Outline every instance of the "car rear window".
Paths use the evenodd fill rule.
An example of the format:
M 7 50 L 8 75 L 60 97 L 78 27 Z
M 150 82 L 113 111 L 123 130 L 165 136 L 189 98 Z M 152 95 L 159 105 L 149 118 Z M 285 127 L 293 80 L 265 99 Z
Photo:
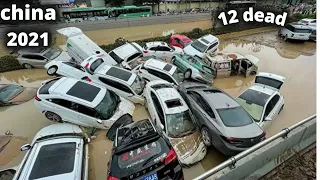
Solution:
M 106 76 L 107 75 L 118 78 L 125 81 L 128 81 L 132 75 L 132 73 L 118 68 L 112 67 L 106 72 Z
M 68 90 L 66 94 L 72 96 L 82 99 L 87 101 L 92 102 L 100 91 L 101 89 L 99 87 L 93 86 L 89 84 L 79 81 L 75 84 L 75 85 Z
M 252 123 L 253 123 L 253 121 L 245 110 L 240 106 L 233 108 L 216 109 L 221 119 L 225 126 L 230 127 L 238 127 L 248 125 Z
M 102 64 L 104 63 L 103 59 L 99 58 L 100 59 L 95 60 L 90 67 L 90 70 L 93 72 Z
M 52 81 L 48 82 L 42 86 L 39 90 L 39 94 L 49 94 L 49 91 L 48 91 L 53 84 L 59 80 L 60 79 L 53 79 L 55 80 L 50 80 Z
M 69 143 L 62 143 L 46 145 L 42 146 L 37 156 L 34 164 L 31 171 L 30 175 L 28 179 L 36 179 L 53 176 L 56 175 L 68 173 L 72 172 L 74 168 L 75 157 L 76 147 L 76 143 L 72 142 L 67 142 Z
M 119 64 L 124 61 L 124 60 L 114 53 L 114 51 L 113 51 L 108 54 Z

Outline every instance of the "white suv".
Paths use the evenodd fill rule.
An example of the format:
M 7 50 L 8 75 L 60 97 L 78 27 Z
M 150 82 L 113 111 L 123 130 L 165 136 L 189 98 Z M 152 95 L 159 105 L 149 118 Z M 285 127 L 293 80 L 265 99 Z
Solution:
M 109 90 L 110 90 L 123 97 L 135 103 L 138 103 L 144 105 L 144 99 L 142 96 L 143 91 L 145 84 L 145 80 L 141 79 L 138 75 L 127 70 L 120 68 L 121 67 L 111 66 L 106 65 L 94 74 L 86 79 L 86 80 L 91 81 L 105 87 Z
M 309 40 L 310 34 L 311 36 L 312 29 L 309 27 L 305 25 L 297 23 L 290 23 L 288 24 L 287 24 L 278 31 L 278 35 L 283 37 L 286 42 L 288 40 L 291 39 L 306 41 Z
M 87 140 L 84 133 L 78 126 L 69 124 L 53 124 L 42 129 L 36 134 L 31 144 L 27 144 L 21 147 L 21 151 L 27 151 L 22 161 L 17 169 L 12 169 L 11 172 L 15 172 L 13 179 L 17 180 L 36 179 L 63 179 L 88 180 L 88 166 L 89 150 Z
M 183 73 L 174 65 L 167 63 L 166 62 L 151 58 L 141 65 L 138 71 L 138 75 L 142 77 L 143 79 L 147 81 L 158 80 L 164 80 L 168 82 L 173 83 L 178 86 L 183 80 Z
M 206 54 L 215 54 L 217 51 L 219 45 L 219 41 L 218 38 L 210 34 L 204 36 L 199 38 L 190 44 L 188 45 L 183 49 L 185 53 L 191 56 L 197 56 L 201 58 L 205 58 L 206 56 Z
M 177 90 L 169 83 L 165 81 L 161 80 L 156 80 L 148 83 L 145 89 L 144 94 L 146 98 L 146 106 L 148 109 L 151 119 L 155 125 L 159 127 L 162 131 L 165 138 L 169 140 L 178 156 L 179 161 L 184 165 L 188 166 L 200 161 L 205 157 L 206 153 L 206 147 L 203 142 L 200 133 L 199 129 L 198 129 L 194 118 L 186 103 L 181 96 Z
M 154 56 L 156 57 L 165 59 L 166 61 L 170 61 L 172 57 L 176 54 L 184 54 L 183 50 L 181 48 L 168 45 L 166 42 L 158 41 L 154 41 L 156 42 L 148 42 L 145 44 L 143 52 L 144 56 Z
M 35 98 L 35 104 L 48 119 L 57 122 L 68 122 L 80 125 L 86 127 L 93 127 L 103 129 L 107 129 L 111 127 L 113 123 L 122 117 L 127 114 L 131 116 L 134 110 L 134 105 L 130 102 L 115 94 L 115 93 L 97 85 L 89 84 L 89 82 L 81 81 L 71 78 L 61 77 L 44 82 L 39 89 Z

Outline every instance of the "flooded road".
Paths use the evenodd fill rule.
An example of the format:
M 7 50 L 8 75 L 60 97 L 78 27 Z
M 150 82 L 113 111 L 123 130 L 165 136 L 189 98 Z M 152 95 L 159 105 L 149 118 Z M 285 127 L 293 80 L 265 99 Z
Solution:
M 267 132 L 268 137 L 293 124 L 315 113 L 316 109 L 316 43 L 312 42 L 301 43 L 289 42 L 285 42 L 276 36 L 276 31 L 265 33 L 239 37 L 225 40 L 221 38 L 221 44 L 219 50 L 225 52 L 238 52 L 242 54 L 251 54 L 259 58 L 259 71 L 272 72 L 286 77 L 286 81 L 282 87 L 281 91 L 285 99 L 285 106 L 283 111 L 273 121 Z M 0 144 L 8 144 L 0 154 L 0 169 L 12 166 L 17 165 L 23 156 L 23 153 L 19 153 L 19 147 L 26 142 L 30 142 L 37 131 L 52 123 L 33 106 L 33 100 L 17 106 L 0 108 L 0 135 L 4 135 L 7 130 L 10 130 L 14 136 L 19 136 L 8 142 L 11 138 L 5 137 L 0 138 Z M 89 166 L 90 170 L 89 177 L 93 180 L 106 178 L 107 163 L 110 156 L 112 142 L 108 141 L 105 136 L 105 131 L 96 132 L 96 137 L 90 144 L 90 162 Z M 49 78 L 46 74 L 45 70 L 23 70 L 4 73 L 0 74 L 0 83 L 8 83 L 21 84 L 27 87 L 38 87 L 42 81 Z M 247 78 L 241 77 L 237 77 L 218 79 L 214 80 L 214 86 L 222 89 L 234 97 L 238 95 L 253 83 L 255 77 L 251 76 Z M 218 152 L 210 146 L 206 158 L 196 165 L 184 171 L 187 180 L 195 177 L 217 165 L 226 159 L 222 154 Z M 137 105 L 133 116 L 134 120 L 139 120 L 147 118 L 148 114 L 143 106 Z

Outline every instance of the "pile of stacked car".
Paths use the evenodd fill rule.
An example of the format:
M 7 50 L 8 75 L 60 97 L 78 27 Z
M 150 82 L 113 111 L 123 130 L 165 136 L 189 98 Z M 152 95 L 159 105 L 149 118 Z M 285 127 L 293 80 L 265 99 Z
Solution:
M 276 116 L 283 108 L 284 100 L 279 91 L 284 80 L 281 76 L 269 73 L 259 73 L 256 77 L 255 84 L 235 99 L 223 91 L 211 86 L 214 77 L 222 75 L 233 75 L 226 69 L 236 67 L 235 73 L 254 74 L 258 71 L 256 65 L 258 59 L 250 55 L 244 56 L 236 53 L 230 54 L 216 54 L 219 43 L 218 39 L 212 35 L 207 35 L 193 41 L 184 36 L 178 35 L 173 35 L 169 43 L 177 46 L 171 46 L 164 42 L 149 42 L 143 47 L 135 43 L 127 43 L 107 53 L 102 50 L 77 28 L 66 28 L 58 31 L 68 37 L 66 48 L 72 60 L 60 61 L 50 61 L 44 66 L 47 70 L 48 75 L 59 76 L 44 82 L 38 90 L 34 101 L 36 106 L 49 120 L 60 123 L 71 123 L 76 125 L 64 124 L 55 124 L 44 128 L 37 135 L 31 145 L 24 146 L 21 150 L 29 150 L 15 175 L 16 179 L 39 178 L 54 176 L 64 179 L 87 179 L 88 164 L 87 160 L 88 148 L 86 143 L 90 141 L 78 126 L 102 129 L 108 129 L 107 137 L 114 141 L 112 155 L 108 165 L 107 180 L 126 179 L 183 179 L 182 167 L 188 167 L 202 160 L 207 152 L 207 147 L 213 146 L 226 156 L 232 156 L 264 140 L 266 135 L 262 128 Z M 137 103 L 145 106 L 151 118 L 133 122 L 132 115 L 135 107 L 133 103 Z M 51 160 L 51 166 L 44 163 Z

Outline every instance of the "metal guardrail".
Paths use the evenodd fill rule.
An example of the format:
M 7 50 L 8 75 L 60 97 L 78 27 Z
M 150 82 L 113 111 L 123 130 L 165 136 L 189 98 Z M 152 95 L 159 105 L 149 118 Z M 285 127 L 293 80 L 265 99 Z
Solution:
M 201 175 L 195 178 L 195 180 L 204 180 L 204 179 L 209 177 L 223 169 L 227 167 L 234 166 L 236 162 L 250 154 L 255 151 L 270 143 L 278 138 L 287 136 L 291 131 L 315 118 L 316 118 L 316 114 L 313 115 L 287 128 L 285 128 L 280 132 L 269 138 L 242 152 L 230 158 L 217 166 L 213 168 Z

